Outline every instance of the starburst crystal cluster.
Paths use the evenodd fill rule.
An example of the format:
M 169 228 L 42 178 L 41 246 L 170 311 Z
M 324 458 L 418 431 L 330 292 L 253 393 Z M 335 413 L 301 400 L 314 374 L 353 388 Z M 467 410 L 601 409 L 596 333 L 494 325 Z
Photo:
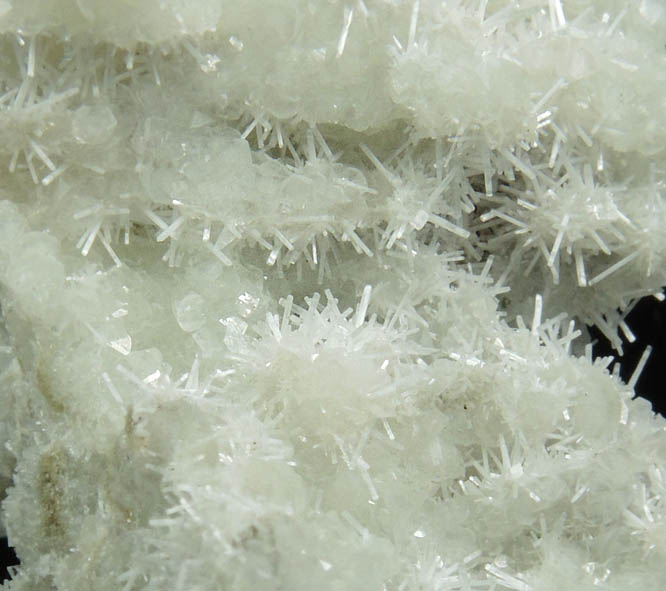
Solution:
M 660 297 L 666 281 L 666 5 L 658 0 L 0 0 L 0 490 L 3 528 L 21 561 L 1 588 L 7 591 L 580 591 L 663 591 L 666 587 L 666 425 L 633 390 L 649 350 L 626 385 L 609 359 L 594 360 L 585 325 L 596 325 L 618 350 L 635 338 L 624 319 L 640 297 Z

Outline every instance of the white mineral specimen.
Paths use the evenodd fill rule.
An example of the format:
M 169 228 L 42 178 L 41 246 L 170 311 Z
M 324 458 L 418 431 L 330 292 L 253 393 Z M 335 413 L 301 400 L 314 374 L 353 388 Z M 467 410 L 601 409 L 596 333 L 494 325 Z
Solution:
M 620 379 L 608 372 L 611 359 L 593 361 L 583 324 L 595 324 L 621 351 L 622 335 L 633 338 L 624 318 L 639 297 L 660 295 L 666 281 L 666 6 L 656 0 L 0 0 L 0 487 L 3 527 L 22 562 L 5 591 L 505 591 L 666 590 L 666 423 Z

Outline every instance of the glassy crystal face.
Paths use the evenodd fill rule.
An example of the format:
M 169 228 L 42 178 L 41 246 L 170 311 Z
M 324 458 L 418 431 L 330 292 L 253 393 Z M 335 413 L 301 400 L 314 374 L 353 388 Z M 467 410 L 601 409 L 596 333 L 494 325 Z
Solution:
M 625 383 L 610 358 L 594 360 L 585 325 L 594 325 L 618 351 L 635 338 L 625 317 L 641 297 L 661 297 L 666 281 L 666 109 L 665 10 L 659 1 L 513 0 L 197 1 L 0 0 L 0 526 L 21 560 L 4 590 L 443 591 L 663 590 L 666 586 L 666 425 L 633 391 L 650 348 Z

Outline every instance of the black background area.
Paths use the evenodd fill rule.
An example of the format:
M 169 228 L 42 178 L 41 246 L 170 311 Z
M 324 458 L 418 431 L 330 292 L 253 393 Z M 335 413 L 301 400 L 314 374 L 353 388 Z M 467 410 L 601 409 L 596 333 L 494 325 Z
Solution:
M 0 538 L 0 582 L 9 578 L 7 568 L 12 565 L 16 565 L 18 561 L 13 549 L 8 546 L 7 538 Z
M 650 297 L 641 300 L 627 317 L 626 321 L 636 338 L 634 343 L 623 342 L 623 356 L 619 358 L 610 344 L 595 327 L 588 327 L 594 343 L 593 349 L 595 357 L 613 356 L 620 365 L 620 374 L 625 382 L 629 380 L 645 349 L 650 344 L 653 348 L 650 357 L 635 387 L 636 394 L 652 402 L 653 410 L 666 417 L 666 402 L 664 377 L 666 377 L 666 302 L 659 302 L 656 298 Z

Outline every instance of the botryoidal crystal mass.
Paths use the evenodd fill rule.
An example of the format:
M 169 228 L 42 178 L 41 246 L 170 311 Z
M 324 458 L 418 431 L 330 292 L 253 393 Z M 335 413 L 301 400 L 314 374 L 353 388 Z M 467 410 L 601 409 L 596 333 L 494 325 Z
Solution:
M 22 561 L 1 588 L 7 591 L 558 591 L 666 589 L 666 422 L 633 392 L 649 349 L 626 384 L 611 359 L 594 359 L 585 325 L 596 325 L 618 351 L 635 337 L 624 318 L 641 297 L 661 297 L 666 278 L 666 3 L 649 0 L 0 0 L 0 526 Z

